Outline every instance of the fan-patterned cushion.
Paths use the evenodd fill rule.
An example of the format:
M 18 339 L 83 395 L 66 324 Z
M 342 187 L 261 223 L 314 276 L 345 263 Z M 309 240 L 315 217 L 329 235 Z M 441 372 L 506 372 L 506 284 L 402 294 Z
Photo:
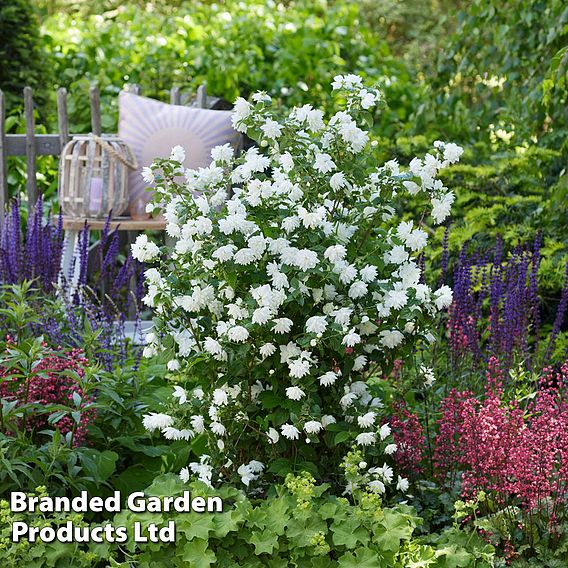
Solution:
M 228 142 L 236 148 L 240 140 L 240 134 L 234 130 L 231 124 L 231 111 L 219 111 L 169 104 L 128 92 L 122 91 L 119 97 L 119 135 L 131 148 L 137 158 L 139 169 L 129 172 L 130 203 L 150 202 L 152 196 L 141 176 L 142 168 L 150 165 L 155 158 L 165 158 L 169 156 L 172 148 L 178 144 L 186 150 L 185 167 L 193 168 L 206 167 L 211 161 L 211 148 Z

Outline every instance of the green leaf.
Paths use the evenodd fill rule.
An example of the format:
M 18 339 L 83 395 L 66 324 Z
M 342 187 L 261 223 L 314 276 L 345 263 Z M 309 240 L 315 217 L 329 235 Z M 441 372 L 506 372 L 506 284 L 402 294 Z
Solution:
M 60 559 L 67 557 L 70 553 L 70 546 L 56 541 L 45 545 L 45 549 L 43 552 L 43 556 L 47 562 L 47 566 L 57 566 Z
M 271 554 L 274 549 L 278 546 L 278 535 L 270 530 L 265 530 L 261 532 L 259 531 L 254 533 L 250 539 L 250 541 L 255 547 L 255 552 L 258 556 L 263 553 Z
M 283 534 L 286 527 L 290 519 L 290 514 L 288 504 L 284 498 L 278 498 L 271 501 L 269 506 L 266 509 L 267 516 L 266 517 L 266 528 L 279 535 Z
M 116 463 L 119 457 L 117 453 L 107 450 L 100 452 L 94 449 L 84 449 L 79 455 L 81 462 L 89 474 L 97 481 L 104 481 L 110 477 L 116 470 Z
M 328 502 L 318 508 L 318 512 L 321 518 L 325 520 L 334 518 L 337 512 L 338 506 L 336 503 Z
M 162 455 L 166 446 L 149 446 L 146 438 L 144 443 L 137 443 L 135 438 L 127 436 L 122 436 L 117 438 L 116 437 L 116 441 L 126 448 L 127 448 L 135 452 L 139 452 L 143 453 L 148 456 L 152 457 L 156 457 Z
M 269 466 L 268 471 L 276 474 L 283 477 L 287 474 L 293 471 L 293 467 L 294 465 L 292 460 L 285 458 L 280 458 L 271 461 Z
M 346 441 L 351 438 L 351 433 L 347 431 L 340 431 L 335 435 L 334 440 L 334 445 L 338 445 Z
M 146 491 L 148 495 L 161 497 L 164 496 L 171 496 L 179 494 L 186 490 L 187 486 L 180 480 L 178 476 L 172 473 L 165 474 L 157 478 Z
M 409 540 L 413 532 L 413 527 L 409 522 L 408 516 L 395 510 L 384 509 L 384 517 L 380 524 L 385 529 L 384 532 L 379 529 L 375 537 L 375 541 L 379 546 L 381 550 L 396 552 L 399 550 L 401 540 Z
M 360 548 L 354 553 L 348 552 L 339 558 L 339 568 L 379 568 L 382 564 L 377 553 L 368 548 Z
M 183 560 L 188 563 L 188 568 L 208 568 L 212 565 L 214 565 L 217 559 L 213 551 L 208 549 L 208 543 L 206 540 L 198 539 L 194 539 L 184 545 L 182 559 Z
M 333 541 L 336 546 L 344 546 L 349 549 L 355 548 L 357 543 L 366 544 L 369 540 L 369 534 L 367 530 L 361 526 L 360 521 L 354 517 L 350 517 L 340 522 L 334 522 L 331 527 L 331 531 L 333 532 Z
M 209 532 L 214 529 L 213 515 L 205 513 L 199 513 L 193 512 L 188 514 L 184 514 L 177 522 L 177 530 L 185 535 L 188 541 L 190 541 L 196 538 L 199 539 L 207 540 L 209 536 Z
M 464 568 L 472 565 L 472 560 L 474 560 L 474 556 L 468 552 L 463 548 L 452 545 L 440 550 L 436 550 L 435 555 L 438 559 L 441 556 L 445 556 L 445 561 L 444 568 Z
M 213 517 L 214 535 L 219 538 L 223 538 L 232 532 L 237 532 L 241 523 L 244 519 L 244 515 L 238 506 L 230 511 L 215 514 Z

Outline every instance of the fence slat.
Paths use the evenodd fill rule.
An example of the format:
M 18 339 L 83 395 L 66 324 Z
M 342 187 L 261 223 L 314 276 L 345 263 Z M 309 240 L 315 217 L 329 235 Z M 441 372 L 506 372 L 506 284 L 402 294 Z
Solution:
M 24 89 L 24 112 L 26 127 L 26 147 L 27 169 L 27 180 L 26 185 L 28 202 L 28 206 L 30 210 L 34 207 L 37 200 L 38 194 L 36 178 L 36 163 L 35 140 L 35 123 L 33 101 L 33 89 L 27 85 Z
M 126 242 L 128 250 L 130 250 L 131 246 L 137 238 L 138 233 L 135 231 L 128 231 L 123 238 Z M 139 84 L 131 84 L 129 89 L 132 93 L 136 95 L 140 95 L 141 90 Z
M 60 138 L 59 134 L 37 134 L 34 136 L 35 148 L 35 152 L 36 156 L 44 155 L 59 156 L 61 149 Z M 25 135 L 6 134 L 4 138 L 4 145 L 7 156 L 27 156 L 27 139 Z
M 179 87 L 175 86 L 171 88 L 170 95 L 170 103 L 173 105 L 180 105 L 181 103 L 181 93 Z
M 67 104 L 67 91 L 64 87 L 58 89 L 57 94 L 58 125 L 59 132 L 60 150 L 62 150 L 70 139 L 69 134 L 69 128 Z
M 196 95 L 196 106 L 199 108 L 206 108 L 207 106 L 207 96 L 206 89 L 205 85 L 200 85 L 197 90 Z
M 95 86 L 91 86 L 90 91 L 91 122 L 93 135 L 101 136 L 102 131 L 101 124 L 101 117 L 100 96 L 99 89 Z
M 6 148 L 5 127 L 5 117 L 6 113 L 4 93 L 0 89 L 0 226 L 3 224 L 4 212 L 9 199 L 7 183 L 7 167 L 6 158 L 7 152 Z

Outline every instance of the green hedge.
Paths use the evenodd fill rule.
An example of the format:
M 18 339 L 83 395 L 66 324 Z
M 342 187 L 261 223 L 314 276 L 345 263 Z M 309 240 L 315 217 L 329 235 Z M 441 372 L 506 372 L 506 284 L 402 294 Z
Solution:
M 111 131 L 116 125 L 116 94 L 127 83 L 138 83 L 144 95 L 169 100 L 169 88 L 175 85 L 187 91 L 192 91 L 205 82 L 210 93 L 231 102 L 239 95 L 246 97 L 259 90 L 264 90 L 286 107 L 308 103 L 325 108 L 330 106 L 329 89 L 330 79 L 336 74 L 354 72 L 360 73 L 384 84 L 389 107 L 382 112 L 382 127 L 392 129 L 408 117 L 412 107 L 414 92 L 406 66 L 392 56 L 385 40 L 374 35 L 363 19 L 357 3 L 313 0 L 297 3 L 278 4 L 265 0 L 229 1 L 222 3 L 186 2 L 172 14 L 158 10 L 144 10 L 129 4 L 110 14 L 80 18 L 62 14 L 49 18 L 44 25 L 45 40 L 52 54 L 52 62 L 58 82 L 72 93 L 71 121 L 75 130 L 89 130 L 88 85 L 94 81 L 100 85 L 106 120 L 102 129 Z
M 39 32 L 39 23 L 34 8 L 34 4 L 28 0 L 2 0 L 0 7 L 0 88 L 6 94 L 8 111 L 22 104 L 22 91 L 27 84 L 36 90 L 37 100 L 40 104 L 44 98 L 48 72 L 45 63 L 45 59 Z

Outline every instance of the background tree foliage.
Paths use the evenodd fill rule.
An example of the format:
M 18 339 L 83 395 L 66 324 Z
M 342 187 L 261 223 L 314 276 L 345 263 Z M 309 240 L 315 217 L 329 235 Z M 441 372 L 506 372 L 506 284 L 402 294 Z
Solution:
M 22 90 L 28 84 L 39 91 L 40 100 L 44 93 L 42 89 L 48 82 L 48 71 L 45 65 L 45 57 L 42 42 L 40 36 L 39 23 L 33 3 L 26 0 L 3 0 L 0 5 L 0 87 L 7 96 L 7 107 L 11 108 L 21 102 Z
M 432 75 L 430 97 L 421 118 L 425 122 L 442 119 L 443 130 L 457 134 L 463 141 L 487 138 L 487 134 L 501 129 L 513 134 L 515 143 L 540 140 L 552 147 L 559 148 L 565 143 L 568 126 L 568 102 L 566 89 L 568 29 L 568 4 L 562 0 L 515 0 L 504 2 L 497 0 L 474 0 L 459 13 L 459 24 L 454 34 L 444 40 L 438 61 L 437 72 Z

